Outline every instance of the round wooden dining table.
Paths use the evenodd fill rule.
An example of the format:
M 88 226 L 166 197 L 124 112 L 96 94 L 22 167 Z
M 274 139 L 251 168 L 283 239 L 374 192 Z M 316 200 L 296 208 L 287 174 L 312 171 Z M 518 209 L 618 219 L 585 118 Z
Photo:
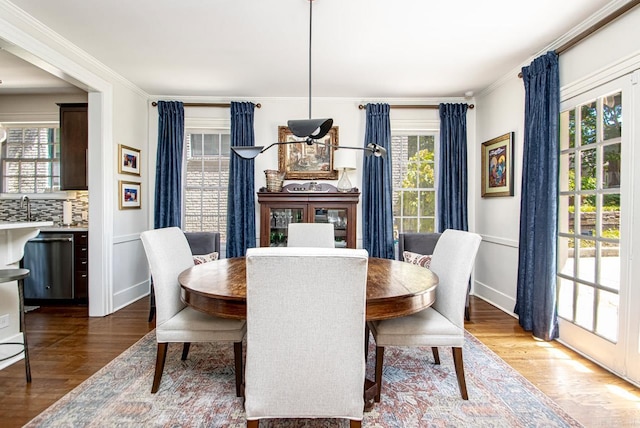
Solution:
M 366 320 L 370 321 L 394 318 L 412 314 L 431 306 L 435 300 L 435 291 L 439 281 L 437 275 L 428 269 L 404 262 L 371 257 L 368 261 L 367 277 Z M 182 288 L 182 300 L 188 305 L 207 314 L 232 319 L 246 319 L 246 266 L 244 257 L 217 260 L 193 266 L 180 274 L 178 278 Z M 377 385 L 373 380 L 365 379 L 364 391 L 365 411 L 373 409 Z M 369 334 L 367 327 L 366 334 L 367 339 Z
M 367 321 L 395 318 L 412 314 L 431 306 L 435 300 L 435 291 L 439 280 L 436 274 L 423 267 L 400 261 L 370 257 L 368 262 L 366 312 Z M 246 280 L 245 257 L 220 260 L 196 265 L 182 272 L 178 278 L 182 288 L 182 299 L 188 305 L 207 314 L 230 319 L 246 319 Z

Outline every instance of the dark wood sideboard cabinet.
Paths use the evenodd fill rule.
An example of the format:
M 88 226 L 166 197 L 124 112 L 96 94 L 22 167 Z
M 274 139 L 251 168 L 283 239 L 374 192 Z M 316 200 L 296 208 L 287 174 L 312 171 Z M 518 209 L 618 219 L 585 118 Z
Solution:
M 333 223 L 335 232 L 335 246 L 342 248 L 356 248 L 357 206 L 360 194 L 358 190 L 353 188 L 351 192 L 340 192 L 333 186 L 327 183 L 311 183 L 311 189 L 308 182 L 304 184 L 288 184 L 279 192 L 269 192 L 263 188 L 257 193 L 260 206 L 260 246 L 286 246 L 288 224 L 292 222 L 319 223 Z
M 61 157 L 60 162 L 61 168 L 61 190 L 87 190 L 87 160 L 88 138 L 88 103 L 68 103 L 66 104 L 59 104 L 60 110 L 59 126 L 60 126 Z

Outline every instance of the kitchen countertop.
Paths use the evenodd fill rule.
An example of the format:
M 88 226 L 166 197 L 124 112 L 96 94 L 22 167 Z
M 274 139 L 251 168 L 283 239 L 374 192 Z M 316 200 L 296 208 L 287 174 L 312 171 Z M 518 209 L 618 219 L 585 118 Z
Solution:
M 46 227 L 41 227 L 40 230 L 42 232 L 79 232 L 88 231 L 88 224 L 77 224 L 79 225 L 65 226 L 61 225 L 57 225 Z
M 12 222 L 0 221 L 0 230 L 18 229 L 33 228 L 43 229 L 49 227 L 53 225 L 53 221 L 48 221 L 16 222 Z

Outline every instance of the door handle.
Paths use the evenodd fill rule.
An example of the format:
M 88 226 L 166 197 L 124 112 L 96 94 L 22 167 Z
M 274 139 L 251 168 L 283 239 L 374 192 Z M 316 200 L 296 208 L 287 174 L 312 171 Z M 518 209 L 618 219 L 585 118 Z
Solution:
M 34 238 L 28 241 L 31 242 L 72 242 L 74 238 L 68 237 L 70 238 Z

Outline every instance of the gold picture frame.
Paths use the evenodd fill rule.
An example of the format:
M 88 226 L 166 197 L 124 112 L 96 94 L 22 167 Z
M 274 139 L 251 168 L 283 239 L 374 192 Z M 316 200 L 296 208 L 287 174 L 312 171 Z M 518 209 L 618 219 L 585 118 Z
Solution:
M 513 179 L 514 175 L 513 160 L 513 143 L 514 133 L 510 132 L 483 143 L 482 142 L 481 183 L 481 195 L 483 198 L 490 197 L 514 196 L 514 192 Z
M 313 179 L 336 180 L 338 177 L 338 171 L 333 171 L 334 147 L 321 144 L 316 144 L 308 145 L 303 138 L 294 136 L 287 126 L 278 126 L 278 142 L 287 142 L 291 144 L 282 144 L 278 146 L 279 170 L 285 173 L 284 179 L 290 180 L 301 179 Z M 328 144 L 338 147 L 338 127 L 334 125 L 325 136 L 317 141 Z
M 130 209 L 141 209 L 141 183 L 119 180 L 119 210 Z
M 140 150 L 124 145 L 119 144 L 118 147 L 118 172 L 122 174 L 128 174 L 140 176 Z

